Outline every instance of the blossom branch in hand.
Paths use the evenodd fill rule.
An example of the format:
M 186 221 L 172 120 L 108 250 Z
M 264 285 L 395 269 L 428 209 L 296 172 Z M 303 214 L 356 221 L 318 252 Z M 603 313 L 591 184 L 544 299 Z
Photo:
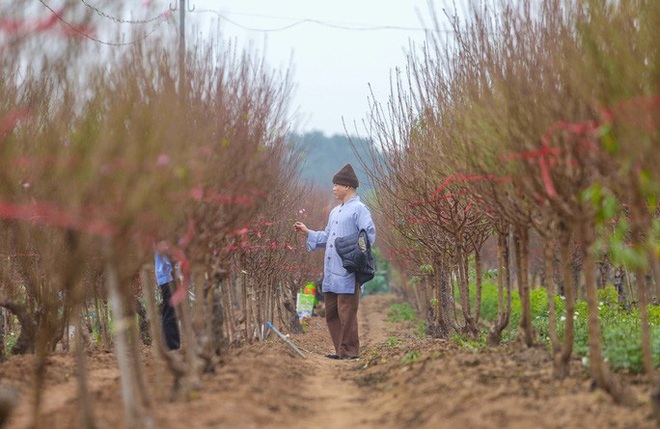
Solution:
M 299 221 L 297 221 L 294 223 L 294 227 L 296 231 L 302 234 L 307 235 L 308 235 L 309 231 L 305 224 Z

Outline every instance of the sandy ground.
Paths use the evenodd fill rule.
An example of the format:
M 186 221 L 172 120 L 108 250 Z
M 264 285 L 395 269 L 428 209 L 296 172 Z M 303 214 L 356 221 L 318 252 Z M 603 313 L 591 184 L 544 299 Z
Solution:
M 204 375 L 202 390 L 187 401 L 170 402 L 171 378 L 162 362 L 145 349 L 143 359 L 153 404 L 151 414 L 156 428 L 439 428 L 656 428 L 648 399 L 649 389 L 641 377 L 619 374 L 639 400 L 636 408 L 616 406 L 605 392 L 591 390 L 590 380 L 577 359 L 574 363 L 571 377 L 562 381 L 553 379 L 547 353 L 542 349 L 500 348 L 478 351 L 460 349 L 449 341 L 415 338 L 412 323 L 392 323 L 387 320 L 387 313 L 395 298 L 386 295 L 364 297 L 359 312 L 362 347 L 361 359 L 355 362 L 330 360 L 324 357 L 332 349 L 323 318 L 313 318 L 305 334 L 292 336 L 291 340 L 306 354 L 305 360 L 296 355 L 273 334 L 264 342 L 236 349 L 227 354 L 215 374 Z M 49 361 L 43 412 L 48 429 L 79 428 L 75 368 L 71 354 L 54 354 Z M 97 421 L 101 428 L 124 428 L 118 372 L 112 352 L 89 351 L 90 389 Z M 31 356 L 11 358 L 0 366 L 0 385 L 19 389 L 22 399 L 8 422 L 8 428 L 27 428 L 32 426 L 30 412 Z

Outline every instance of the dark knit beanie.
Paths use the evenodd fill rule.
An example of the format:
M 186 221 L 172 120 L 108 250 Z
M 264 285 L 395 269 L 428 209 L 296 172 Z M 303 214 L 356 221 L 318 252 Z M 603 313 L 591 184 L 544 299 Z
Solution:
M 359 182 L 357 177 L 351 165 L 347 164 L 333 176 L 332 182 L 333 184 L 349 186 L 353 188 L 358 188 Z

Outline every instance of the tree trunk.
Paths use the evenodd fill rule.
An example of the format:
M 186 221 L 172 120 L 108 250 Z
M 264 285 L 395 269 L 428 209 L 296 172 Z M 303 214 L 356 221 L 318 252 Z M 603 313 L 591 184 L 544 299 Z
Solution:
M 511 289 L 510 260 L 508 242 L 508 234 L 506 231 L 498 233 L 498 245 L 497 249 L 498 271 L 497 275 L 498 287 L 498 314 L 495 323 L 491 326 L 488 336 L 487 343 L 492 346 L 496 346 L 500 344 L 503 331 L 509 323 L 511 308 Z M 507 297 L 507 306 L 505 309 L 504 302 L 505 292 Z
M 153 425 L 151 416 L 152 402 L 147 387 L 146 380 L 144 376 L 144 365 L 140 354 L 142 345 L 141 336 L 138 323 L 128 323 L 127 334 L 132 374 L 136 387 L 137 398 L 140 402 L 139 408 L 140 412 L 140 419 L 139 423 L 142 428 L 147 424 Z M 131 305 L 136 299 L 126 295 L 125 305 L 129 311 L 126 317 L 135 322 L 136 316 L 135 312 Z
M 41 413 L 41 407 L 47 367 L 47 358 L 50 352 L 49 341 L 49 330 L 47 326 L 41 325 L 41 329 L 37 328 L 36 334 L 35 349 L 34 378 L 34 382 L 32 408 L 34 427 L 38 429 L 45 427 L 45 422 Z M 45 303 L 46 308 L 49 303 Z
M 6 336 L 5 334 L 7 330 L 6 321 L 6 312 L 4 308 L 0 307 L 0 363 L 6 361 Z
M 455 273 L 450 270 L 448 274 L 451 291 L 451 295 L 450 296 L 452 304 L 453 322 L 454 326 L 458 326 L 457 306 L 456 303 L 456 282 L 457 282 Z
M 96 312 L 96 317 L 98 325 L 99 337 L 99 343 L 102 348 L 109 348 L 112 343 L 109 330 L 109 315 L 107 302 L 102 298 L 102 294 L 100 292 L 101 288 L 100 279 L 102 279 L 102 275 L 99 275 L 94 289 Z
M 429 304 L 427 312 L 427 325 L 426 334 L 433 338 L 448 338 L 449 334 L 449 328 L 447 324 L 445 309 L 447 309 L 446 296 L 443 297 L 443 283 L 446 276 L 442 261 L 439 258 L 434 261 L 434 275 L 430 279 L 432 280 L 431 285 L 431 299 L 427 301 Z M 424 282 L 428 282 L 429 277 L 426 277 Z
M 453 297 L 451 289 L 451 280 L 450 278 L 451 274 L 446 262 L 447 261 L 442 261 L 439 274 L 440 278 L 440 303 L 442 306 L 442 316 L 444 325 L 447 327 L 447 336 L 451 332 L 456 330 L 456 326 L 451 316 L 452 311 L 455 307 L 453 303 Z
M 480 318 L 482 295 L 483 277 L 482 271 L 480 251 L 475 249 L 475 269 L 476 283 L 475 306 L 475 323 L 478 324 Z
M 213 307 L 212 300 L 212 287 L 206 277 L 205 273 L 200 271 L 194 271 L 191 275 L 195 274 L 190 286 L 193 290 L 194 298 L 193 307 L 194 311 L 192 315 L 192 324 L 199 352 L 199 357 L 205 362 L 201 372 L 205 373 L 212 372 L 215 365 L 215 356 L 213 342 L 213 337 L 211 331 L 212 316 L 211 312 Z
M 250 342 L 250 325 L 249 302 L 249 297 L 247 283 L 247 274 L 243 274 L 239 276 L 241 281 L 242 301 L 243 305 L 244 323 L 244 337 L 245 341 Z M 295 305 L 294 307 L 294 313 L 295 311 Z
M 227 324 L 225 322 L 225 310 L 222 301 L 222 296 L 220 288 L 222 287 L 222 280 L 218 280 L 216 285 L 210 289 L 211 296 L 209 297 L 212 307 L 212 322 L 213 349 L 216 356 L 221 356 L 223 352 L 223 347 L 225 347 L 227 338 L 225 335 L 225 329 Z
M 234 315 L 234 300 L 232 294 L 232 290 L 234 283 L 234 277 L 230 272 L 226 282 L 220 284 L 221 290 L 221 296 L 224 296 L 225 303 L 223 320 L 225 321 L 227 340 L 229 344 L 232 344 L 235 338 L 235 331 L 236 327 L 235 323 L 236 319 Z
M 139 328 L 140 336 L 142 344 L 147 345 L 147 346 L 152 344 L 152 340 L 151 335 L 149 328 L 149 322 L 147 318 L 147 314 L 146 309 L 141 300 L 136 297 L 135 302 L 135 311 L 138 316 L 139 324 Z
M 655 369 L 652 356 L 651 337 L 648 314 L 648 298 L 646 278 L 644 270 L 638 269 L 636 273 L 636 277 L 638 294 L 638 305 L 640 314 L 641 332 L 641 344 L 643 368 L 649 379 L 651 382 L 653 380 Z
M 648 315 L 648 288 L 646 275 L 650 267 L 642 266 L 638 266 L 635 271 L 636 277 L 638 301 L 641 323 L 642 358 L 643 362 L 643 366 L 649 380 L 653 381 L 655 369 L 653 362 L 650 329 Z M 652 229 L 652 221 L 648 212 L 645 208 L 646 201 L 637 194 L 632 194 L 637 196 L 631 207 L 631 234 L 630 234 L 635 251 L 646 256 L 649 254 L 647 243 L 648 235 Z M 638 203 L 640 206 L 633 206 Z M 645 262 L 649 260 L 647 256 Z
M 555 280 L 553 263 L 554 259 L 554 241 L 549 227 L 544 242 L 544 268 L 546 281 L 545 284 L 548 300 L 549 326 L 549 334 L 553 356 L 560 352 L 560 346 L 557 331 L 557 321 L 555 303 Z
M 31 315 L 27 306 L 9 299 L 0 291 L 0 306 L 4 307 L 16 316 L 21 328 L 21 332 L 11 352 L 11 354 L 17 355 L 24 354 L 34 350 L 35 343 L 36 329 L 33 316 Z
M 265 324 L 263 316 L 264 312 L 266 308 L 265 303 L 265 295 L 263 287 L 259 287 L 258 285 L 254 285 L 253 301 L 254 309 L 254 314 L 255 328 L 257 332 L 257 338 L 259 341 L 263 341 L 264 328 Z
M 478 333 L 475 322 L 471 314 L 470 306 L 468 273 L 466 271 L 466 262 L 467 256 L 464 254 L 460 244 L 457 244 L 457 259 L 459 283 L 460 299 L 465 326 L 467 333 L 474 336 Z
M 267 337 L 269 330 L 265 328 L 265 322 L 273 320 L 272 316 L 272 312 L 273 308 L 271 299 L 272 295 L 271 288 L 272 282 L 268 273 L 265 277 L 264 288 L 264 312 L 262 322 L 263 330 L 262 341 L 264 341 Z
M 420 296 L 419 288 L 421 287 L 421 281 L 420 283 L 411 285 L 415 299 L 416 308 L 420 314 L 426 314 L 425 310 L 425 306 L 423 304 L 423 300 Z
M 179 397 L 180 390 L 183 384 L 183 380 L 187 372 L 187 370 L 179 354 L 172 353 L 168 353 L 163 336 L 163 332 L 158 313 L 152 285 L 154 284 L 144 268 L 140 272 L 141 282 L 143 286 L 143 293 L 146 298 L 146 306 L 152 334 L 153 342 L 158 354 L 166 363 L 168 369 L 173 376 L 174 380 L 171 397 L 175 398 Z
M 654 292 L 651 297 L 650 301 L 657 304 L 660 299 L 660 258 L 658 258 L 652 253 L 654 252 L 649 252 L 648 257 L 650 265 L 652 272 L 654 287 L 649 289 Z
M 583 244 L 586 250 L 584 265 L 585 281 L 588 315 L 589 349 L 589 357 L 591 376 L 595 382 L 596 386 L 608 392 L 613 397 L 614 401 L 620 404 L 632 405 L 633 399 L 629 392 L 620 385 L 615 379 L 614 375 L 610 373 L 609 368 L 603 360 L 601 344 L 601 332 L 599 320 L 599 313 L 597 297 L 597 288 L 595 276 L 596 266 L 592 246 L 595 240 L 593 228 L 591 224 L 583 224 L 581 227 Z
M 560 232 L 560 252 L 563 282 L 564 286 L 565 308 L 564 341 L 560 353 L 555 354 L 554 359 L 554 371 L 555 377 L 562 379 L 568 376 L 570 370 L 569 363 L 573 351 L 574 333 L 575 286 L 573 282 L 573 277 L 571 267 L 571 253 L 570 249 L 571 237 L 570 231 L 564 223 L 560 222 L 559 226 Z
M 72 311 L 73 318 L 76 322 L 75 343 L 75 353 L 78 391 L 79 405 L 79 419 L 81 428 L 92 429 L 97 427 L 96 421 L 88 386 L 88 380 L 86 356 L 85 350 L 86 348 L 85 336 L 83 332 L 85 328 L 82 318 L 81 305 L 75 303 L 75 307 Z
M 528 273 L 528 267 L 529 261 L 528 256 L 528 242 L 529 240 L 527 227 L 517 226 L 515 229 L 514 239 L 515 247 L 518 285 L 518 289 L 521 303 L 521 311 L 520 328 L 523 334 L 524 343 L 527 347 L 531 347 L 534 343 L 534 335 L 531 323 L 531 308 Z
M 284 292 L 283 296 L 282 296 L 284 308 L 286 309 L 289 315 L 289 323 L 288 323 L 290 331 L 295 334 L 299 334 L 303 333 L 302 325 L 301 325 L 296 309 L 295 304 L 292 298 L 290 288 L 283 286 Z
M 608 285 L 611 274 L 611 264 L 606 258 L 598 263 L 598 267 L 597 288 L 601 289 Z
M 625 272 L 623 267 L 616 267 L 614 274 L 614 287 L 618 294 L 619 299 L 618 300 L 620 304 L 627 304 L 627 294 L 625 284 Z
M 183 299 L 175 307 L 177 317 L 181 324 L 181 332 L 185 362 L 188 369 L 185 384 L 180 392 L 180 399 L 188 398 L 190 392 L 198 390 L 201 385 L 197 360 L 197 350 L 198 344 L 195 336 L 189 304 L 189 295 L 186 290 Z M 178 288 L 183 287 L 183 285 L 177 284 Z
M 123 404 L 125 413 L 125 421 L 127 429 L 139 428 L 142 417 L 142 411 L 140 408 L 140 403 L 137 399 L 135 380 L 133 374 L 128 341 L 127 334 L 129 320 L 127 318 L 124 309 L 122 296 L 119 289 L 117 269 L 112 262 L 107 261 L 106 266 L 106 282 L 109 302 L 115 319 L 115 340 L 116 356 L 120 373 L 120 378 Z

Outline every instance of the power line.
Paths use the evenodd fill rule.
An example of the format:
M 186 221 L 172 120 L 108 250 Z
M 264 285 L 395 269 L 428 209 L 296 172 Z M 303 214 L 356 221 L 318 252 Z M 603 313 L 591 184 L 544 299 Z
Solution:
M 87 32 L 80 29 L 76 27 L 66 20 L 58 13 L 46 3 L 42 0 L 37 0 L 53 14 L 65 25 L 74 32 L 90 40 L 100 44 L 111 46 L 126 46 L 136 44 L 141 42 L 148 38 L 152 34 L 157 30 L 158 26 L 156 26 L 149 32 L 140 38 L 127 42 L 120 43 L 116 42 L 110 42 L 101 40 L 91 35 Z M 159 24 L 165 21 L 167 19 L 162 20 Z
M 293 20 L 297 20 L 292 23 L 281 27 L 271 28 L 259 28 L 249 27 L 239 23 L 231 19 L 224 14 L 216 10 L 202 9 L 195 12 L 216 14 L 219 18 L 245 30 L 259 32 L 275 32 L 284 31 L 303 24 L 314 24 L 336 29 L 351 31 L 381 31 L 386 30 L 432 32 L 436 31 L 445 32 L 454 32 L 451 30 L 439 30 L 428 28 L 397 26 L 388 25 L 382 26 L 374 26 L 366 24 L 339 22 L 331 22 L 308 18 L 302 19 L 281 17 L 265 15 L 240 13 L 234 13 L 234 15 L 240 15 L 257 17 L 274 19 Z
M 126 20 L 110 15 L 105 12 L 100 10 L 96 7 L 91 5 L 85 0 L 80 0 L 85 6 L 93 11 L 100 16 L 111 20 L 117 23 L 126 24 L 148 24 L 160 20 L 164 20 L 168 18 L 168 12 L 164 12 L 152 18 L 143 20 Z

